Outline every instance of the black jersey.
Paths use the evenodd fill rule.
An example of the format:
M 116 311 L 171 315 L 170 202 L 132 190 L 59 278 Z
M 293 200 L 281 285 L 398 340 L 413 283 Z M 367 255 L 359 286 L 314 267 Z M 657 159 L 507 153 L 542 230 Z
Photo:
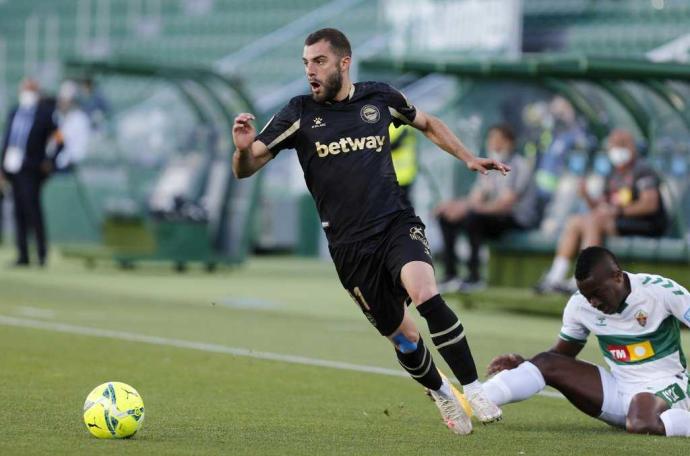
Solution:
M 310 95 L 296 96 L 277 114 L 272 118 L 256 138 L 267 146 L 274 156 L 282 149 L 296 149 L 304 173 L 307 186 L 315 201 L 324 230 L 331 245 L 359 241 L 382 231 L 393 217 L 401 211 L 411 209 L 399 188 L 392 162 L 388 129 L 389 124 L 412 123 L 417 111 L 401 93 L 385 83 L 364 82 L 354 84 L 347 98 L 341 102 L 317 103 Z

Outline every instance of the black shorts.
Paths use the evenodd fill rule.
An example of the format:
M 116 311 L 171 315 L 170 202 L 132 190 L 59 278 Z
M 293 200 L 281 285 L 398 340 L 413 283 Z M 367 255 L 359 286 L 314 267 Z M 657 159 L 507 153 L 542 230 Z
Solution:
M 433 266 L 429 245 L 424 232 L 425 226 L 418 217 L 411 212 L 401 212 L 388 226 L 383 232 L 362 241 L 329 247 L 341 283 L 355 301 L 369 321 L 383 336 L 389 336 L 401 325 L 404 314 L 404 309 L 409 297 L 401 282 L 400 273 L 403 266 L 411 261 L 423 261 Z
M 665 220 L 654 217 L 618 217 L 615 222 L 616 230 L 619 235 L 624 236 L 641 236 L 658 237 L 663 235 L 666 230 L 666 225 Z

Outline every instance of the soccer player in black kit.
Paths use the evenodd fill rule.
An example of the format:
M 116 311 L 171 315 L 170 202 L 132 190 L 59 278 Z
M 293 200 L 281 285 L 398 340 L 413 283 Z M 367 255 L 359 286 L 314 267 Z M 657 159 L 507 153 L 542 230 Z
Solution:
M 312 94 L 295 97 L 273 117 L 258 135 L 252 123 L 254 115 L 246 113 L 237 115 L 233 127 L 233 138 L 236 149 L 233 156 L 233 172 L 237 178 L 249 177 L 284 149 L 295 149 L 304 172 L 306 183 L 315 201 L 340 281 L 376 329 L 393 343 L 400 364 L 414 379 L 425 387 L 439 409 L 447 426 L 456 434 L 469 434 L 473 427 L 449 381 L 438 371 L 406 306 L 411 300 L 428 325 L 431 339 L 463 387 L 466 398 L 475 416 L 484 423 L 500 420 L 503 412 L 484 394 L 462 324 L 437 291 L 429 247 L 424 232 L 424 225 L 401 195 L 392 163 L 388 130 L 389 124 L 407 123 L 420 130 L 439 147 L 466 163 L 469 169 L 485 173 L 493 169 L 506 174 L 510 167 L 493 160 L 479 158 L 470 153 L 442 121 L 413 107 L 401 93 L 387 84 L 375 82 L 352 83 L 350 79 L 351 47 L 345 35 L 336 29 L 321 29 L 309 35 L 304 42 L 303 61 Z

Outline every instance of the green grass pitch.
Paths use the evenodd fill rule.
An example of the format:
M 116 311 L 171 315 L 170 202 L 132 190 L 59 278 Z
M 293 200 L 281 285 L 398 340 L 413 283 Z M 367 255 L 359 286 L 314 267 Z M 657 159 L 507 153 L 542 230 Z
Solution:
M 436 410 L 417 384 L 400 374 L 391 346 L 374 331 L 339 284 L 331 263 L 290 258 L 253 258 L 245 267 L 209 274 L 193 270 L 181 276 L 162 266 L 146 266 L 126 272 L 104 264 L 90 271 L 79 263 L 56 258 L 47 270 L 0 270 L 0 455 L 63 454 L 172 455 L 176 454 L 291 455 L 424 455 L 459 454 L 474 455 L 689 454 L 690 440 L 630 435 L 580 414 L 562 398 L 542 397 L 504 407 L 504 421 L 490 426 L 476 425 L 473 435 L 459 438 L 445 429 Z M 510 351 L 532 354 L 551 345 L 561 325 L 557 319 L 500 312 L 487 308 L 464 309 L 450 299 L 461 315 L 481 371 L 493 355 Z M 147 413 L 143 428 L 133 439 L 101 442 L 88 434 L 80 417 L 84 398 L 93 387 L 109 379 L 131 383 L 143 396 Z M 385 368 L 383 374 L 347 369 L 353 365 Z M 591 343 L 583 357 L 598 363 L 603 362 Z M 337 368 L 308 364 L 320 360 L 348 363 Z M 293 356 L 289 360 L 261 359 L 262 353 Z M 0 249 L 0 262 L 10 261 L 10 251 Z M 683 347 L 690 349 L 687 332 Z M 437 355 L 438 365 L 448 370 Z

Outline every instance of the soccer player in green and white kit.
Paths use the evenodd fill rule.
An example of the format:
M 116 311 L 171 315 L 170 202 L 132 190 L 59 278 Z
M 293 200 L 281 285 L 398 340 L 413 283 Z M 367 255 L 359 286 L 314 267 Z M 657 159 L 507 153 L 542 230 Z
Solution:
M 321 29 L 306 38 L 302 60 L 312 94 L 295 97 L 257 134 L 252 123 L 253 115 L 245 113 L 236 116 L 233 128 L 233 139 L 237 149 L 233 156 L 233 171 L 238 178 L 251 176 L 284 149 L 295 149 L 304 173 L 306 183 L 315 201 L 340 281 L 376 329 L 393 343 L 399 363 L 411 376 L 428 390 L 448 427 L 457 434 L 469 434 L 472 429 L 471 421 L 454 393 L 452 385 L 439 373 L 406 306 L 411 301 L 427 323 L 432 341 L 463 386 L 464 392 L 475 416 L 484 423 L 501 419 L 501 410 L 486 398 L 480 383 L 463 325 L 438 292 L 423 224 L 401 192 L 391 159 L 389 125 L 409 124 L 423 132 L 436 145 L 467 164 L 469 169 L 483 173 L 495 169 L 505 174 L 511 168 L 495 160 L 475 157 L 442 121 L 417 109 L 398 91 L 387 84 L 376 82 L 351 82 L 349 72 L 351 61 L 351 48 L 346 36 L 336 29 Z
M 690 437 L 690 392 L 686 360 L 682 351 L 679 323 L 690 326 L 690 295 L 684 287 L 669 279 L 652 274 L 622 272 L 614 255 L 603 247 L 590 247 L 582 251 L 577 261 L 575 275 L 579 291 L 572 296 L 565 307 L 560 337 L 552 348 L 527 360 L 516 354 L 503 355 L 494 359 L 489 366 L 489 374 L 497 374 L 483 385 L 489 397 L 499 405 L 527 399 L 549 385 L 560 391 L 573 405 L 586 414 L 633 433 Z M 576 359 L 590 333 L 594 334 L 610 370 Z

